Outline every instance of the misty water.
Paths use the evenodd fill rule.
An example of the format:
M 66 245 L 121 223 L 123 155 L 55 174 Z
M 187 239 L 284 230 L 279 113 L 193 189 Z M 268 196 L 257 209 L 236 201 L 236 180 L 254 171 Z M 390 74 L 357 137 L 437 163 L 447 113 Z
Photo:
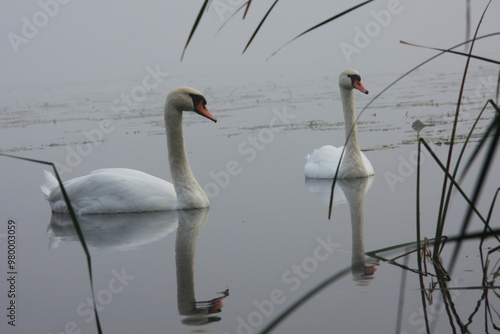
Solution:
M 416 240 L 416 133 L 411 126 L 417 119 L 427 125 L 419 134 L 430 141 L 440 160 L 445 161 L 462 71 L 457 67 L 446 72 L 423 68 L 409 76 L 372 103 L 359 118 L 360 144 L 376 170 L 374 178 L 337 182 L 331 220 L 327 220 L 331 181 L 304 179 L 303 170 L 306 154 L 325 144 L 343 145 L 344 129 L 336 75 L 315 76 L 207 75 L 194 81 L 188 76 L 174 76 L 134 106 L 128 106 L 120 96 L 131 93 L 142 81 L 142 75 L 123 81 L 73 82 L 68 85 L 35 85 L 2 89 L 0 144 L 2 153 L 55 162 L 64 181 L 108 166 L 133 168 L 170 180 L 162 110 L 165 96 L 173 84 L 194 85 L 205 94 L 210 109 L 219 121 L 215 124 L 193 114 L 184 114 L 185 141 L 193 171 L 212 201 L 210 209 L 137 214 L 82 216 L 80 222 L 91 253 L 94 290 L 103 333 L 256 333 L 314 287 L 344 270 L 348 272 L 302 305 L 274 330 L 278 333 L 387 333 L 391 332 L 420 333 L 425 330 L 418 274 L 363 254 L 370 251 Z M 1 277 L 15 271 L 16 327 L 7 324 L 9 280 L 0 280 L 2 303 L 1 333 L 96 333 L 86 258 L 70 219 L 64 215 L 53 215 L 40 189 L 44 171 L 51 167 L 1 156 Z M 496 67 L 475 64 L 471 69 L 466 86 L 457 137 L 456 151 L 491 93 Z M 443 175 L 428 153 L 422 156 L 421 205 L 422 236 L 434 237 Z M 478 241 L 463 244 L 449 286 L 480 286 L 482 275 Z M 483 290 L 452 290 L 456 315 L 473 332 L 485 331 L 485 304 L 475 308 L 482 296 Z M 362 77 L 371 95 L 356 94 L 357 112 L 401 73 L 379 73 Z M 432 332 L 452 332 L 440 291 L 434 291 L 430 311 Z M 457 235 L 467 206 L 458 194 L 453 197 L 444 234 Z M 485 216 L 499 180 L 493 171 L 487 178 L 478 208 Z M 7 268 L 8 221 L 15 223 L 16 259 L 14 270 Z M 492 118 L 493 112 L 490 107 L 479 121 L 466 158 Z M 475 163 L 462 183 L 469 195 L 476 181 L 479 163 Z M 414 269 L 418 267 L 415 255 L 397 260 Z M 441 254 L 446 265 L 454 246 L 447 244 Z M 492 308 L 499 308 L 498 296 L 489 291 L 489 303 Z M 490 271 L 496 272 L 498 255 L 492 254 Z M 482 225 L 474 218 L 471 231 L 482 231 Z M 498 171 L 500 161 L 497 157 L 491 170 Z M 483 249 L 497 245 L 488 239 Z M 430 275 L 424 284 L 433 285 Z M 500 321 L 494 313 L 492 323 Z

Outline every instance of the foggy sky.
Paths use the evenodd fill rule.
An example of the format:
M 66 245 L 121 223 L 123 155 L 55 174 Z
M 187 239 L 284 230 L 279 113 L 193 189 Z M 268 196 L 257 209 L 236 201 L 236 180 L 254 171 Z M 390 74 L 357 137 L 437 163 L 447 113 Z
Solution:
M 279 2 L 246 53 L 241 55 L 243 48 L 261 19 L 273 1 L 253 1 L 248 18 L 242 21 L 239 13 L 216 35 L 216 31 L 242 1 L 234 0 L 213 0 L 210 9 L 206 12 L 182 62 L 180 58 L 186 40 L 203 1 L 146 0 L 142 1 L 51 0 L 2 2 L 0 26 L 0 86 L 52 83 L 123 79 L 142 76 L 146 66 L 160 65 L 163 70 L 172 73 L 192 75 L 227 73 L 246 76 L 256 73 L 303 74 L 315 75 L 336 74 L 346 67 L 355 67 L 367 73 L 401 72 L 436 53 L 399 44 L 400 39 L 421 44 L 445 48 L 465 40 L 465 1 L 416 1 L 406 0 L 376 1 L 294 41 L 267 62 L 267 57 L 280 46 L 309 27 L 354 5 L 324 0 L 311 2 L 294 0 Z M 500 30 L 498 18 L 500 2 L 492 3 L 480 30 L 480 35 Z M 475 53 L 494 58 L 500 58 L 500 38 L 493 38 L 488 41 L 477 43 Z M 340 46 L 350 45 L 356 47 L 356 34 L 368 28 L 374 29 L 368 41 L 358 36 L 358 53 L 352 53 L 349 62 Z M 472 24 L 474 29 L 487 1 L 473 1 Z M 389 11 L 395 9 L 390 18 L 382 17 L 386 21 L 377 21 L 376 16 Z M 448 56 L 434 66 L 446 66 L 450 59 L 457 61 L 456 56 Z M 30 30 L 28 25 L 35 25 L 37 31 Z M 13 48 L 12 38 L 19 44 Z M 24 39 L 21 44 L 16 36 Z

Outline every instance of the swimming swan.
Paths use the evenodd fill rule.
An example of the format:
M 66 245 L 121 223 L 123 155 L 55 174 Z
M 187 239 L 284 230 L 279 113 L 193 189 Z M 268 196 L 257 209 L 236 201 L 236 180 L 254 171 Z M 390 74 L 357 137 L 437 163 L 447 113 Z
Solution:
M 182 124 L 182 111 L 193 111 L 215 122 L 216 119 L 206 107 L 206 100 L 201 92 L 189 87 L 179 87 L 171 91 L 167 96 L 164 111 L 168 149 L 168 157 L 173 184 L 143 172 L 131 169 L 120 168 L 98 169 L 87 175 L 64 182 L 64 187 L 71 201 L 72 206 L 77 214 L 92 214 L 160 211 L 210 207 L 208 198 L 191 171 L 184 144 Z M 53 212 L 69 212 L 56 178 L 49 172 L 45 170 L 45 181 L 40 188 L 49 202 Z
M 367 94 L 369 93 L 362 84 L 360 75 L 355 69 L 346 69 L 340 74 L 339 81 L 340 93 L 343 107 L 345 123 L 346 147 L 337 178 L 352 178 L 367 177 L 374 174 L 373 167 L 365 155 L 361 152 L 358 140 L 358 135 L 355 111 L 355 89 Z M 324 178 L 322 179 L 334 178 L 337 167 L 342 153 L 343 147 L 336 147 L 329 145 L 325 145 L 320 148 L 315 150 L 312 154 L 307 156 L 307 161 L 304 170 L 305 178 Z

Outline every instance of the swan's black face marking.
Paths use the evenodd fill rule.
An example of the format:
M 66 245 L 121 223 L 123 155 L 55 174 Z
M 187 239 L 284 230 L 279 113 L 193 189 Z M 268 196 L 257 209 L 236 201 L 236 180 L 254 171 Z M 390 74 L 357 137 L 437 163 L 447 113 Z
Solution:
M 361 82 L 361 76 L 358 74 L 349 74 L 347 75 L 351 80 L 351 84 L 352 88 L 356 89 L 365 94 L 367 94 L 369 93 L 367 89 L 365 88 Z
M 347 76 L 350 78 L 353 85 L 354 87 L 354 83 L 357 81 L 361 82 L 361 76 L 357 74 L 348 74 Z
M 193 106 L 197 107 L 199 103 L 202 102 L 203 107 L 206 109 L 207 100 L 203 97 L 205 96 L 194 94 L 189 94 L 192 99 L 193 103 Z
M 189 95 L 192 99 L 194 110 L 196 113 L 209 119 L 215 122 L 217 122 L 217 120 L 206 107 L 207 102 L 203 95 L 196 94 L 189 94 Z

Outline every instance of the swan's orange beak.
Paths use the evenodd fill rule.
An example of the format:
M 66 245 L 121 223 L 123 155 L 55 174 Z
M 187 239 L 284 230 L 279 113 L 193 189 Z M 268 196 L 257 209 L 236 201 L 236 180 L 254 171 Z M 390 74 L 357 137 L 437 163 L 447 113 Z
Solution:
M 357 89 L 363 93 L 368 94 L 369 92 L 363 85 L 360 80 L 354 80 L 353 85 L 354 88 Z
M 217 120 L 213 114 L 209 111 L 203 103 L 203 101 L 200 101 L 195 107 L 195 111 L 199 114 L 215 122 L 217 122 Z

